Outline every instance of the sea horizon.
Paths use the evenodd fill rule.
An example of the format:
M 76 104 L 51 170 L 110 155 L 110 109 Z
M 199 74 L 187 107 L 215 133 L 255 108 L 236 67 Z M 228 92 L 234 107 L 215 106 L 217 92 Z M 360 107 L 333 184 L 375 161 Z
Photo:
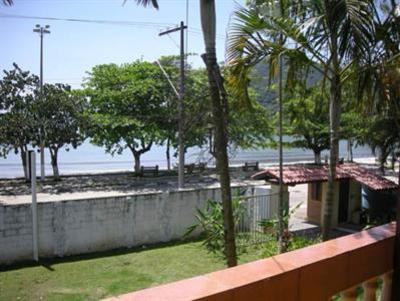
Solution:
M 130 152 L 126 150 L 120 154 L 111 155 L 105 152 L 104 148 L 92 144 L 88 141 L 86 141 L 76 149 L 71 149 L 68 151 L 64 148 L 59 151 L 59 169 L 61 175 L 119 172 L 133 171 L 134 162 L 133 157 Z M 230 165 L 239 165 L 251 161 L 257 161 L 261 164 L 268 165 L 272 165 L 278 162 L 278 150 L 269 148 L 247 150 L 237 149 L 229 151 Z M 14 153 L 10 153 L 7 158 L 0 158 L 0 178 L 13 178 L 24 177 L 20 155 Z M 153 166 L 158 165 L 160 169 L 167 169 L 167 164 L 165 152 L 167 150 L 162 146 L 154 146 L 149 152 L 142 155 L 141 162 L 142 166 Z M 284 148 L 283 158 L 285 163 L 304 162 L 312 162 L 314 159 L 313 151 L 296 148 Z M 211 167 L 214 163 L 212 158 L 206 148 L 193 147 L 188 149 L 185 157 L 185 163 L 207 162 Z M 373 157 L 371 149 L 366 146 L 353 147 L 353 157 L 356 159 Z M 45 156 L 45 169 L 46 175 L 52 176 L 52 170 L 50 162 L 50 155 L 46 149 Z M 347 158 L 347 141 L 341 141 L 339 151 L 341 158 Z M 177 158 L 173 156 L 175 150 L 171 150 L 171 167 L 177 164 Z M 41 157 L 37 152 L 37 172 L 40 172 L 39 162 Z M 325 156 L 329 153 L 325 150 L 321 156 L 323 161 Z

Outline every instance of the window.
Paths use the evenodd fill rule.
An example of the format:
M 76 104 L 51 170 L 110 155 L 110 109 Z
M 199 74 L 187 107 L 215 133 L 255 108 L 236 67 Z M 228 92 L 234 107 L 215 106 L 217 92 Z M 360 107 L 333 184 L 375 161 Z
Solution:
M 317 201 L 322 201 L 322 183 L 318 182 L 314 182 L 316 183 L 311 183 L 311 199 Z

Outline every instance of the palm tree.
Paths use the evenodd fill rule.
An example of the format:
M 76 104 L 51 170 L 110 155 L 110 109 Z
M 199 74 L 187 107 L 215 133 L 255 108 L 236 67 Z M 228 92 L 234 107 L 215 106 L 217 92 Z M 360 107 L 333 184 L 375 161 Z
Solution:
M 209 84 L 212 107 L 215 139 L 215 153 L 217 169 L 220 177 L 221 195 L 224 217 L 225 254 L 227 259 L 227 265 L 230 267 L 237 265 L 237 261 L 232 203 L 229 168 L 229 162 L 227 149 L 228 145 L 227 120 L 228 108 L 227 94 L 224 88 L 224 81 L 219 68 L 216 55 L 216 23 L 215 0 L 200 0 L 200 8 L 202 29 L 205 45 L 205 52 L 202 56 L 207 69 Z M 158 9 L 158 2 L 155 0 L 135 0 L 138 4 L 146 6 L 151 5 Z
M 393 0 L 388 3 L 383 2 L 379 8 L 380 12 L 375 20 L 376 31 L 375 40 L 373 45 L 364 57 L 365 65 L 369 66 L 361 75 L 359 79 L 360 83 L 360 89 L 363 90 L 366 101 L 364 105 L 369 112 L 376 113 L 388 113 L 392 116 L 400 142 L 400 41 L 400 5 L 396 5 Z
M 280 56 L 284 56 L 287 63 L 288 73 L 287 85 L 304 74 L 305 67 L 310 67 L 320 71 L 325 82 L 330 82 L 330 149 L 329 182 L 327 196 L 322 208 L 322 234 L 324 239 L 328 239 L 332 221 L 333 203 L 335 191 L 334 180 L 336 176 L 336 166 L 338 162 L 339 127 L 341 106 L 342 84 L 350 75 L 349 71 L 354 70 L 360 60 L 361 55 L 367 51 L 374 34 L 373 16 L 375 12 L 373 0 L 325 0 L 299 1 L 284 1 L 288 8 L 288 14 L 281 17 L 271 14 L 260 14 L 260 10 L 249 8 L 240 8 L 236 14 L 235 24 L 231 27 L 228 45 L 228 58 L 234 70 L 236 85 L 238 89 L 245 90 L 248 82 L 249 70 L 258 63 L 266 59 L 273 68 L 276 64 L 277 60 Z M 278 34 L 282 34 L 287 43 L 283 45 L 270 38 Z M 265 0 L 264 3 L 276 1 Z
M 366 54 L 365 60 L 371 67 L 361 73 L 361 86 L 366 92 L 367 100 L 366 107 L 371 113 L 375 115 L 388 117 L 394 121 L 390 123 L 387 133 L 383 136 L 384 147 L 393 147 L 395 144 L 400 145 L 400 25 L 400 6 L 397 1 L 382 1 L 378 7 L 379 11 L 375 19 L 376 33 L 374 44 Z M 400 300 L 400 227 L 397 226 L 396 231 L 394 265 L 394 269 L 392 289 L 392 300 Z M 399 186 L 397 204 L 397 225 L 400 225 L 400 187 Z M 378 134 L 374 132 L 373 139 Z M 379 131 L 386 130 L 379 127 Z M 399 173 L 399 184 L 400 186 L 400 172 Z M 387 141 L 392 138 L 394 141 Z
M 276 58 L 271 56 L 270 67 L 270 77 L 276 77 L 278 83 L 277 88 L 279 113 L 278 130 L 279 141 L 278 145 L 279 151 L 279 190 L 278 213 L 278 245 L 279 253 L 287 252 L 288 242 L 288 236 L 284 234 L 288 232 L 288 221 L 284 218 L 285 212 L 289 212 L 289 204 L 284 200 L 283 181 L 283 101 L 284 97 L 283 88 L 283 66 L 284 64 L 283 55 L 278 55 Z M 249 6 L 255 11 L 280 18 L 288 18 L 293 15 L 293 8 L 296 6 L 290 7 L 289 2 L 285 0 L 268 0 L 264 1 L 250 1 Z M 286 42 L 285 36 L 280 32 L 276 31 L 269 33 L 269 38 L 282 48 Z M 232 86 L 236 87 L 235 82 L 236 80 L 234 71 Z M 235 38 L 233 38 L 231 43 L 235 44 Z M 241 27 L 237 29 L 241 32 Z M 246 18 L 244 13 L 242 16 Z M 237 87 L 241 88 L 241 84 Z

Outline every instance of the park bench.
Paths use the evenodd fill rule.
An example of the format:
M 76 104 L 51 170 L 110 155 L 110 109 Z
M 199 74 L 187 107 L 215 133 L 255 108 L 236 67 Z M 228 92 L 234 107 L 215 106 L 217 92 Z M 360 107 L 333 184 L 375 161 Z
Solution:
M 203 172 L 206 168 L 207 167 L 207 163 L 205 162 L 200 162 L 197 164 L 195 164 L 195 169 L 199 171 L 199 172 Z
M 195 171 L 203 172 L 205 169 L 207 165 L 207 163 L 203 162 L 201 162 L 197 164 L 194 163 L 188 164 L 185 165 L 185 173 L 190 174 L 191 174 Z
M 243 171 L 247 171 L 251 170 L 258 171 L 259 169 L 259 162 L 257 161 L 253 162 L 245 162 L 245 163 L 243 167 Z
M 159 168 L 159 166 L 157 165 L 155 166 L 148 166 L 150 167 L 142 166 L 141 169 L 141 175 L 143 176 L 150 175 L 154 176 L 158 176 Z
M 195 168 L 195 164 L 193 162 L 192 164 L 188 164 L 184 165 L 185 173 L 190 174 L 192 174 Z

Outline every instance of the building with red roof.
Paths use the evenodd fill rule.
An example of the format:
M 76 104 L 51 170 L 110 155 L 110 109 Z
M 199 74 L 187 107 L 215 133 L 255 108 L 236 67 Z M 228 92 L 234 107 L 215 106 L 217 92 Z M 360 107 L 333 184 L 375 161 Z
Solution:
M 346 163 L 338 165 L 335 184 L 335 197 L 333 210 L 332 225 L 337 225 L 343 223 L 348 223 L 359 224 L 360 220 L 362 205 L 362 188 L 374 192 L 387 192 L 397 189 L 397 184 L 379 175 L 372 171 L 357 164 Z M 329 165 L 303 165 L 297 164 L 283 167 L 283 183 L 285 186 L 285 191 L 287 191 L 287 186 L 291 186 L 299 184 L 308 184 L 307 213 L 307 219 L 312 222 L 321 223 L 322 205 L 324 202 L 328 185 Z M 264 180 L 271 184 L 274 191 L 280 180 L 279 175 L 279 168 L 274 167 L 263 170 L 257 173 L 252 176 L 253 179 Z M 385 200 L 379 200 L 384 202 Z

